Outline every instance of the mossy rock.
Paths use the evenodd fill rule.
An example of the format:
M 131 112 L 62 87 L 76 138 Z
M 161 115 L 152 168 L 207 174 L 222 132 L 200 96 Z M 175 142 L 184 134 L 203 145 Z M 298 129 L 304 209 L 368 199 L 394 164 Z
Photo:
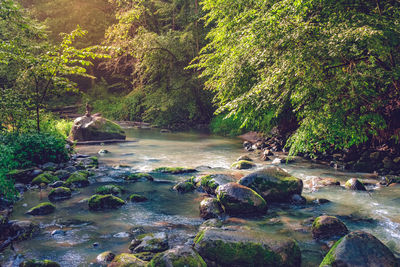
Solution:
M 109 267 L 142 267 L 147 266 L 147 262 L 144 261 L 138 258 L 132 254 L 127 253 L 124 253 L 117 255 L 113 260 L 108 266 Z
M 72 194 L 70 189 L 66 187 L 59 187 L 53 189 L 49 192 L 48 199 L 51 201 L 58 201 L 67 199 L 71 198 L 71 196 Z
M 101 117 L 97 116 L 83 116 L 75 119 L 74 124 L 71 131 L 70 138 L 74 141 L 90 141 L 111 140 L 113 139 L 124 140 L 126 137 L 125 133 L 119 125 L 111 121 Z
M 151 261 L 151 260 L 156 254 L 157 253 L 147 252 L 140 252 L 142 253 L 138 253 L 132 254 L 135 256 L 140 259 L 144 261 Z
M 31 238 L 40 232 L 40 229 L 38 225 L 30 221 L 14 221 L 11 225 L 10 229 L 11 233 L 11 236 L 17 236 L 16 241 L 20 241 L 29 239 Z
M 132 252 L 132 253 L 149 252 L 155 253 L 164 251 L 168 249 L 168 238 L 165 232 L 158 232 L 160 233 L 156 233 L 144 234 L 139 236 L 133 240 L 132 241 L 129 248 Z
M 88 179 L 88 174 L 87 177 L 84 173 L 80 172 L 75 172 L 66 180 L 65 185 L 69 187 L 73 186 L 79 188 L 85 187 L 89 186 L 90 183 Z
M 239 184 L 246 186 L 254 190 L 263 197 L 266 201 L 273 202 L 288 202 L 291 198 L 292 195 L 296 194 L 301 195 L 303 187 L 303 183 L 301 179 L 292 176 L 282 169 L 278 167 L 271 167 L 258 171 L 254 172 L 246 176 L 239 180 Z
M 232 164 L 231 167 L 237 169 L 248 169 L 252 168 L 256 166 L 253 162 L 246 160 L 242 160 L 238 161 Z
M 60 267 L 60 266 L 61 265 L 56 262 L 49 260 L 27 260 L 20 263 L 19 267 Z
M 229 183 L 218 187 L 216 191 L 218 200 L 226 213 L 231 215 L 260 214 L 264 214 L 267 210 L 267 203 L 260 195 L 250 188 L 236 183 Z
M 107 194 L 111 194 L 115 196 L 118 196 L 122 194 L 123 190 L 121 186 L 113 185 L 104 185 L 99 187 L 95 190 L 96 194 L 107 195 Z
M 124 178 L 125 180 L 130 181 L 136 182 L 137 181 L 153 181 L 154 179 L 150 174 L 146 173 L 133 173 L 131 174 L 130 174 Z
M 333 239 L 337 238 L 336 240 L 345 235 L 349 232 L 345 224 L 337 218 L 333 216 L 328 216 L 324 215 L 324 216 L 317 217 L 314 221 L 312 225 L 312 234 L 314 239 Z
M 59 180 L 63 180 L 64 181 L 69 178 L 71 174 L 69 174 L 71 173 L 65 170 L 58 170 L 53 174 L 58 177 Z
M 31 183 L 33 185 L 39 185 L 43 184 L 47 185 L 54 182 L 59 180 L 59 178 L 51 173 L 49 172 L 44 172 L 33 179 Z
M 9 171 L 6 175 L 8 179 L 13 180 L 17 183 L 21 183 L 26 184 L 30 183 L 32 180 L 32 178 L 31 173 L 36 169 L 32 168 L 28 168 L 26 169 L 16 169 Z
M 33 215 L 45 215 L 50 214 L 54 212 L 56 208 L 55 205 L 49 202 L 44 202 L 32 208 L 26 212 L 26 214 Z
M 268 235 L 264 232 L 246 229 L 224 228 L 207 228 L 196 235 L 194 248 L 207 263 L 211 266 L 230 266 L 234 267 L 249 266 L 263 266 L 286 267 L 300 267 L 301 263 L 301 253 L 298 244 L 293 240 L 285 238 L 281 238 L 277 239 Z
M 194 191 L 196 188 L 195 182 L 194 181 L 195 177 L 190 178 L 182 182 L 180 182 L 172 188 L 180 193 L 186 193 Z
M 188 173 L 192 173 L 198 171 L 195 169 L 190 168 L 176 167 L 161 167 L 153 170 L 153 172 L 160 173 L 180 174 Z
M 96 257 L 96 262 L 100 264 L 106 264 L 110 262 L 114 259 L 116 255 L 112 252 L 110 251 L 106 251 L 100 254 Z
M 223 212 L 223 211 L 218 200 L 214 198 L 204 198 L 200 203 L 200 208 L 199 206 L 200 212 L 200 217 L 206 220 L 209 219 L 214 218 L 218 218 Z
M 91 160 L 91 163 L 87 165 L 87 167 L 92 168 L 98 168 L 99 164 L 98 157 L 94 156 L 88 158 Z
M 110 194 L 106 195 L 93 195 L 88 201 L 88 205 L 90 210 L 95 210 L 95 211 L 111 209 L 115 209 L 119 208 L 126 203 L 121 199 L 117 197 Z
M 390 249 L 374 236 L 368 233 L 361 231 L 355 231 L 348 234 L 336 242 L 322 261 L 319 267 L 332 266 L 369 266 L 392 267 L 398 267 L 400 266 L 396 258 L 390 250 Z
M 129 196 L 127 200 L 131 202 L 144 202 L 148 200 L 147 198 L 141 195 L 137 194 L 133 194 Z
M 218 187 L 219 185 L 212 175 L 205 175 L 200 178 L 200 182 L 199 184 L 203 189 L 203 190 L 209 194 L 214 195 L 215 195 L 215 191 Z
M 352 178 L 347 181 L 346 180 L 345 187 L 347 189 L 357 191 L 366 191 L 366 189 L 363 183 L 359 180 L 355 178 Z
M 200 255 L 190 247 L 184 246 L 179 246 L 174 248 L 158 254 L 151 260 L 148 266 L 151 267 L 167 267 L 171 266 L 176 267 L 207 267 L 207 265 Z

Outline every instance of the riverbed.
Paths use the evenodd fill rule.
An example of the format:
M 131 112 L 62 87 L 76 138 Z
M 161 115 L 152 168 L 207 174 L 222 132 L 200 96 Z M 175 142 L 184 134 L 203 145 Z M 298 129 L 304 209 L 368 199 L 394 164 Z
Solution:
M 98 155 L 100 164 L 89 187 L 79 189 L 71 199 L 56 203 L 57 208 L 55 213 L 44 216 L 31 216 L 24 214 L 28 209 L 41 202 L 47 201 L 47 191 L 32 190 L 25 192 L 21 200 L 15 204 L 11 220 L 30 220 L 39 224 L 42 229 L 41 233 L 32 239 L 13 244 L 15 251 L 7 249 L 0 254 L 0 261 L 6 266 L 19 266 L 15 256 L 22 253 L 26 258 L 51 259 L 65 266 L 96 266 L 95 259 L 99 253 L 110 250 L 116 253 L 129 252 L 128 248 L 134 234 L 140 232 L 164 232 L 168 234 L 170 247 L 191 242 L 203 220 L 199 216 L 199 203 L 206 195 L 200 192 L 181 194 L 171 189 L 175 183 L 190 178 L 193 174 L 180 175 L 154 174 L 156 181 L 128 183 L 121 179 L 121 174 L 135 172 L 149 172 L 155 168 L 164 166 L 197 168 L 196 176 L 207 174 L 228 174 L 236 180 L 253 171 L 271 165 L 271 161 L 260 161 L 257 151 L 248 153 L 244 150 L 239 139 L 222 137 L 196 132 L 172 133 L 162 133 L 153 129 L 126 129 L 128 142 L 107 145 L 81 146 L 77 149 L 80 154 Z M 400 186 L 384 187 L 369 186 L 370 192 L 359 192 L 346 190 L 341 187 L 325 187 L 318 190 L 308 187 L 303 189 L 303 197 L 328 199 L 331 203 L 299 206 L 289 205 L 272 205 L 265 216 L 249 218 L 227 218 L 230 223 L 260 229 L 274 236 L 294 238 L 299 244 L 302 251 L 302 266 L 318 266 L 328 249 L 327 244 L 313 240 L 310 231 L 312 219 L 323 214 L 334 215 L 341 219 L 350 230 L 363 230 L 374 235 L 392 250 L 396 256 L 400 257 Z M 85 199 L 93 194 L 98 186 L 105 184 L 118 184 L 123 186 L 126 191 L 123 198 L 134 192 L 143 195 L 150 200 L 142 203 L 130 203 L 115 211 L 95 212 L 89 211 Z M 296 157 L 293 163 L 277 165 L 307 183 L 315 177 L 329 177 L 338 179 L 342 184 L 350 178 L 370 179 L 370 175 L 361 173 L 349 173 Z M 230 165 L 241 155 L 249 155 L 258 166 L 250 170 L 233 170 Z M 51 235 L 53 231 L 59 229 L 65 231 L 63 235 Z M 110 153 L 100 155 L 96 153 L 102 149 L 107 149 Z

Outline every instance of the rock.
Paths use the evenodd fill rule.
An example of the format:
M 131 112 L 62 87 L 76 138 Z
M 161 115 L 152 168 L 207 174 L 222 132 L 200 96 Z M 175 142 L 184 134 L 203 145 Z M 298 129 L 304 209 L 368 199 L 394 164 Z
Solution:
M 42 170 L 47 171 L 55 171 L 57 169 L 58 165 L 56 163 L 50 162 L 46 162 L 48 163 L 43 164 L 41 167 Z
M 110 251 L 106 251 L 100 254 L 96 257 L 96 262 L 100 264 L 107 264 L 112 261 L 115 257 L 115 254 Z
M 387 247 L 379 240 L 374 236 L 368 233 L 361 231 L 355 231 L 348 234 L 335 243 L 323 260 L 320 266 L 335 266 L 358 267 L 369 266 L 392 267 L 399 266 L 398 261 L 388 247 Z
M 26 212 L 26 214 L 33 215 L 45 215 L 50 214 L 54 212 L 56 208 L 55 205 L 49 202 L 44 202 L 32 208 Z
M 253 161 L 250 157 L 246 155 L 243 155 L 239 157 L 236 161 L 243 161 L 241 160 L 249 161 Z
M 296 205 L 303 205 L 307 203 L 305 202 L 307 202 L 305 198 L 300 195 L 296 194 L 290 196 L 290 203 Z
M 95 242 L 91 245 L 96 248 L 97 247 L 99 246 L 99 243 L 97 242 Z
M 59 266 L 61 265 L 56 262 L 49 260 L 26 260 L 21 263 L 20 263 L 19 267 L 61 267 Z
M 70 173 L 73 173 L 77 171 L 77 168 L 73 166 L 69 166 L 65 168 L 64 169 L 64 170 Z
M 256 166 L 255 164 L 249 161 L 245 160 L 241 160 L 239 161 L 238 161 L 232 164 L 231 167 L 237 169 L 248 169 L 252 168 Z
M 75 120 L 71 130 L 70 139 L 73 141 L 87 141 L 110 140 L 114 139 L 121 140 L 125 140 L 126 136 L 124 132 L 121 127 L 117 124 L 111 121 L 101 117 L 93 116 L 83 116 L 76 119 Z
M 178 246 L 158 254 L 149 262 L 149 267 L 163 266 L 167 266 L 196 267 L 207 267 L 207 265 L 199 254 L 190 247 L 186 246 Z
M 185 193 L 194 191 L 196 188 L 196 186 L 193 180 L 194 180 L 194 177 L 191 178 L 186 180 L 182 182 L 180 182 L 172 188 L 180 193 Z
M 89 186 L 90 183 L 87 177 L 82 173 L 78 171 L 74 173 L 66 180 L 65 185 L 69 187 L 73 186 L 74 187 L 80 188 Z
M 307 177 L 307 178 L 304 182 L 304 187 L 314 190 L 315 190 L 328 186 L 340 186 L 340 182 L 336 179 L 332 178 L 323 178 L 315 176 L 311 177 Z
M 221 220 L 216 218 L 212 218 L 205 221 L 200 225 L 199 230 L 200 231 L 205 230 L 207 228 L 218 228 L 222 227 L 223 224 Z
M 152 258 L 156 255 L 155 253 L 147 252 L 140 252 L 142 253 L 138 253 L 132 254 L 135 256 L 140 259 L 144 261 L 151 261 Z M 149 265 L 147 266 L 149 267 Z
M 276 167 L 271 167 L 258 171 L 254 172 L 240 179 L 238 183 L 242 185 L 246 186 L 254 190 L 263 197 L 266 201 L 277 202 L 285 202 L 289 201 L 291 196 L 295 194 L 301 195 L 303 186 L 302 180 L 292 176 L 285 171 L 280 168 Z
M 57 235 L 61 236 L 65 236 L 66 232 L 64 230 L 58 229 L 57 230 L 53 230 L 51 233 L 51 236 L 55 236 Z
M 67 199 L 71 198 L 71 191 L 69 188 L 63 187 L 59 187 L 54 189 L 53 189 L 49 192 L 48 199 L 51 201 L 58 201 Z
M 18 235 L 17 239 L 16 240 L 20 241 L 28 239 L 34 236 L 39 233 L 40 229 L 39 226 L 30 221 L 12 221 L 14 222 L 9 222 L 11 223 L 10 230 L 11 231 L 10 235 L 13 236 Z
M 132 252 L 132 253 L 149 252 L 155 253 L 164 251 L 168 249 L 168 241 L 167 236 L 165 232 L 162 232 L 158 233 L 144 234 L 137 237 L 136 239 L 132 240 L 131 244 L 129 248 Z
M 31 184 L 34 185 L 39 185 L 43 184 L 47 185 L 54 182 L 58 180 L 58 177 L 54 175 L 49 172 L 44 172 L 32 180 Z
M 204 198 L 200 203 L 200 208 L 199 206 L 200 212 L 200 217 L 204 219 L 218 218 L 221 213 L 223 212 L 221 207 L 217 199 L 213 198 Z
M 144 173 L 133 173 L 126 176 L 124 178 L 125 180 L 130 181 L 136 182 L 137 181 L 153 181 L 154 179 L 150 174 Z
M 260 159 L 264 161 L 270 161 L 270 158 L 268 156 L 264 155 L 262 155 Z
M 61 181 L 57 181 L 48 185 L 53 188 L 63 187 L 65 184 L 65 182 Z
M 268 149 L 266 149 L 265 151 L 264 149 L 263 155 L 268 156 L 273 156 L 274 155 L 272 151 Z
M 133 202 L 144 202 L 148 200 L 146 197 L 136 194 L 134 194 L 130 195 L 127 199 L 128 201 Z
M 378 161 L 380 157 L 380 153 L 381 152 L 378 151 L 370 153 L 369 157 L 371 160 Z
M 191 168 L 173 167 L 161 167 L 153 170 L 153 172 L 163 173 L 178 174 L 189 173 L 196 172 L 196 170 Z
M 96 194 L 107 195 L 107 194 L 111 194 L 115 196 L 119 196 L 121 195 L 123 191 L 121 186 L 113 185 L 109 184 L 111 185 L 104 185 L 99 187 L 95 190 Z
M 17 169 L 9 171 L 6 175 L 8 179 L 13 180 L 17 183 L 20 183 L 27 184 L 31 182 L 33 177 L 32 174 L 35 170 L 34 168 L 30 168 L 26 169 Z
M 170 133 L 172 132 L 168 129 L 162 129 L 161 128 L 160 133 Z
M 225 212 L 232 215 L 239 214 L 250 214 L 265 213 L 267 209 L 267 205 L 265 201 L 261 196 L 251 189 L 245 186 L 235 183 L 229 183 L 218 187 L 216 191 L 218 200 L 221 204 Z
M 117 255 L 109 265 L 106 266 L 109 267 L 142 267 L 147 266 L 147 262 L 143 261 L 132 254 L 127 253 L 123 253 L 118 255 Z
M 272 164 L 277 165 L 278 165 L 284 162 L 285 161 L 279 158 L 275 158 L 272 162 Z
M 366 189 L 362 182 L 355 178 L 350 178 L 345 184 L 345 188 L 348 189 L 358 191 L 366 191 Z
M 106 154 L 111 153 L 109 151 L 105 149 L 102 149 L 98 151 L 98 154 Z
M 197 234 L 195 241 L 194 249 L 199 253 L 209 266 L 230 266 L 234 267 L 251 266 L 300 267 L 301 263 L 301 252 L 296 242 L 290 239 L 280 238 L 278 240 L 268 236 L 265 232 L 261 232 L 253 230 L 244 229 L 235 230 L 227 228 L 226 229 L 218 228 L 207 228 Z
M 66 170 L 58 170 L 53 174 L 58 177 L 59 180 L 63 180 L 64 181 L 68 179 L 71 174 L 71 173 Z
M 220 184 L 216 181 L 213 175 L 207 175 L 200 177 L 199 186 L 207 193 L 211 195 L 215 195 L 215 191 Z
M 120 207 L 126 203 L 121 199 L 110 194 L 108 195 L 93 195 L 88 201 L 89 210 L 99 211 L 100 210 L 112 209 L 116 209 Z
M 314 239 L 333 239 L 337 238 L 337 239 L 345 235 L 349 232 L 345 224 L 337 218 L 333 216 L 328 216 L 324 215 L 324 216 L 317 217 L 314 221 L 312 225 L 312 234 Z

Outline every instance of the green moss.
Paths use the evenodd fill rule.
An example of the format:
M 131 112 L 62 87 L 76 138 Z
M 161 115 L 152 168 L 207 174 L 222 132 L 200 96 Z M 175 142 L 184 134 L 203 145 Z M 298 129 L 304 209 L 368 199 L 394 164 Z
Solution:
M 18 266 L 23 267 L 60 267 L 60 265 L 56 262 L 49 260 L 28 260 L 23 262 Z
M 96 210 L 113 209 L 118 208 L 125 204 L 125 202 L 121 199 L 110 194 L 108 195 L 94 195 L 90 198 L 88 202 L 89 208 L 91 210 Z
M 110 266 L 119 267 L 123 267 L 142 266 L 146 266 L 146 262 L 143 261 L 138 258 L 132 254 L 127 253 L 123 253 L 116 256 L 110 265 Z
M 150 261 L 155 255 L 154 253 L 150 252 L 142 252 L 138 253 L 132 254 L 136 257 L 144 261 Z
M 203 230 L 199 232 L 194 239 L 194 243 L 196 244 L 198 243 L 204 238 L 205 230 Z
M 121 195 L 123 191 L 122 187 L 121 186 L 113 185 L 104 185 L 99 187 L 95 190 L 96 194 L 106 195 L 108 194 L 117 195 Z
M 98 157 L 92 156 L 93 157 L 88 158 L 92 160 L 92 161 L 91 165 L 90 163 L 88 167 L 92 167 L 97 168 L 99 164 Z
M 44 172 L 36 177 L 32 180 L 31 184 L 34 185 L 46 184 L 46 185 L 56 181 L 59 180 L 57 176 L 53 175 L 52 174 L 48 172 Z
M 196 172 L 196 170 L 195 169 L 179 167 L 161 167 L 153 170 L 153 172 L 164 173 L 178 174 L 187 173 Z
M 128 201 L 135 202 L 142 202 L 147 201 L 147 198 L 143 196 L 137 194 L 133 194 L 128 197 Z
M 211 175 L 207 175 L 200 178 L 200 186 L 202 186 L 205 191 L 210 194 L 214 194 L 217 187 L 219 186 Z
M 125 180 L 132 181 L 137 181 L 141 179 L 146 179 L 150 181 L 153 181 L 154 179 L 150 174 L 144 173 L 133 173 L 125 177 Z
M 173 267 L 206 267 L 207 265 L 201 257 L 201 256 L 196 253 L 195 255 L 181 255 L 183 256 L 174 255 L 163 253 L 158 253 L 150 262 L 148 266 L 151 267 L 164 267 L 171 266 L 166 262 L 171 263 Z M 166 259 L 163 258 L 167 256 L 168 258 Z
M 335 259 L 334 252 L 335 254 L 336 247 L 340 244 L 344 237 L 343 237 L 337 241 L 332 247 L 324 258 L 319 267 L 330 266 L 334 263 Z
M 52 189 L 49 193 L 48 196 L 48 197 L 51 201 L 58 200 L 66 199 L 71 197 L 71 191 L 69 188 L 65 187 L 60 187 Z
M 249 169 L 255 166 L 256 165 L 252 162 L 245 160 L 241 160 L 237 162 L 236 162 L 231 165 L 232 168 L 241 169 Z
M 66 180 L 65 185 L 67 186 L 71 186 L 73 185 L 79 187 L 84 187 L 89 185 L 89 182 L 87 176 L 84 175 L 80 172 L 75 172 Z
M 173 189 L 176 190 L 181 193 L 185 193 L 190 192 L 196 189 L 196 186 L 194 181 L 195 177 L 193 177 L 189 179 L 179 183 L 174 186 Z
M 51 213 L 55 211 L 56 207 L 55 205 L 49 202 L 44 202 L 42 203 L 41 203 L 27 211 L 27 214 L 34 215 L 46 215 Z

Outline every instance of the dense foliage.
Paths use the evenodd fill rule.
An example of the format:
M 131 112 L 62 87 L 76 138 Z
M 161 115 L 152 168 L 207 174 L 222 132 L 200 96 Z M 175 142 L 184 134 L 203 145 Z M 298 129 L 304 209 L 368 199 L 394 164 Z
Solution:
M 296 115 L 300 126 L 290 140 L 291 152 L 310 151 L 320 151 L 346 148 L 369 141 L 378 144 L 399 141 L 400 98 L 399 94 L 400 78 L 400 3 L 396 1 L 322 1 L 310 0 L 306 1 L 290 0 L 277 1 L 265 0 L 234 0 L 203 0 L 207 23 L 214 26 L 208 35 L 209 43 L 203 50 L 195 66 L 203 71 L 202 76 L 207 78 L 206 87 L 216 93 L 215 100 L 219 107 L 219 112 L 227 112 L 234 116 L 239 113 L 244 116 L 243 125 L 260 125 L 271 110 L 276 118 L 290 110 Z
M 203 89 L 202 81 L 198 79 L 196 71 L 184 69 L 189 63 L 193 59 L 204 44 L 204 36 L 206 31 L 198 20 L 201 16 L 201 9 L 196 0 L 185 0 L 163 1 L 156 0 L 144 1 L 122 1 L 116 0 L 112 2 L 117 6 L 118 24 L 113 25 L 107 32 L 107 44 L 114 47 L 113 59 L 103 64 L 107 70 L 125 77 L 130 91 L 121 107 L 122 115 L 119 119 L 143 120 L 162 125 L 191 124 L 208 122 L 212 112 L 209 96 Z

